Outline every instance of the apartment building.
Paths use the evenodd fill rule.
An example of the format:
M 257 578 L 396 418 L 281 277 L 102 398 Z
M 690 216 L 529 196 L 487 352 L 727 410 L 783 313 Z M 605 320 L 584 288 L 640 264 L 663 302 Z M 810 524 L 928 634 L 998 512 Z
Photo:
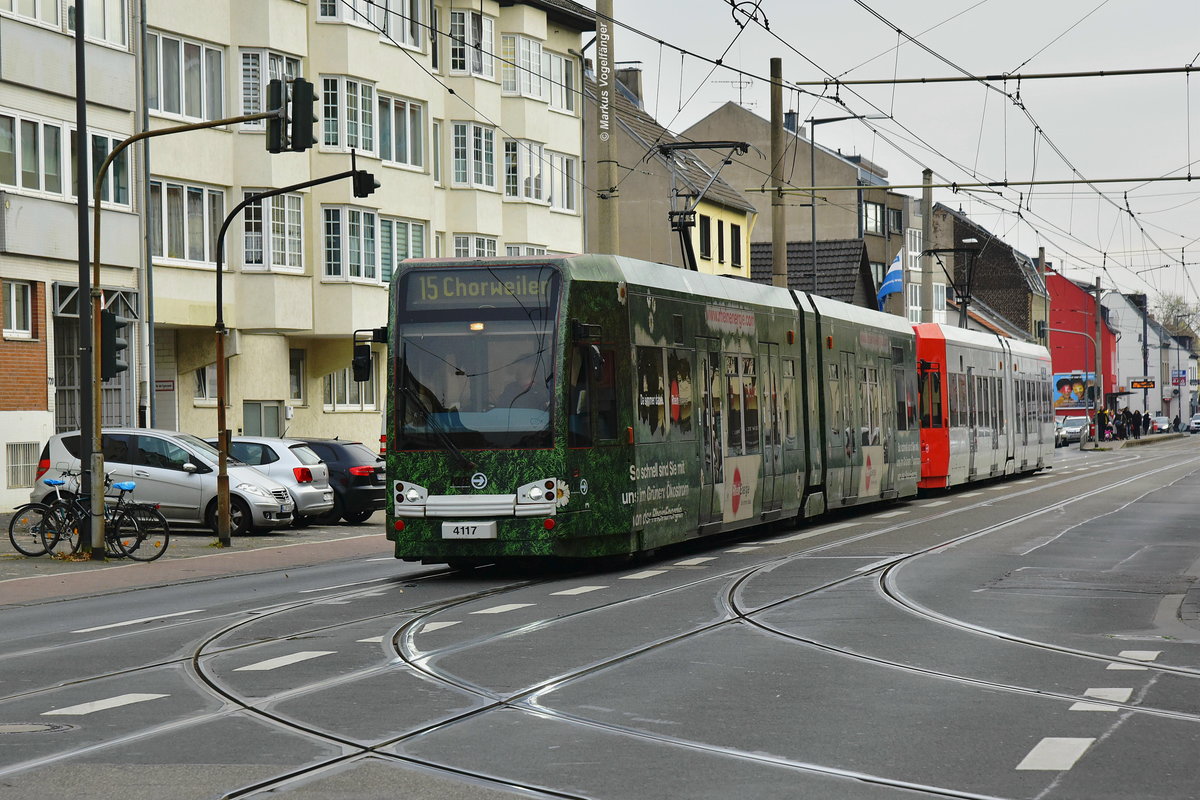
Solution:
M 350 181 L 336 181 L 250 204 L 231 221 L 224 237 L 223 283 L 228 426 L 236 433 L 328 435 L 374 442 L 382 426 L 384 364 L 381 348 L 372 383 L 351 380 L 351 333 L 385 325 L 388 284 L 396 264 L 408 257 L 532 255 L 583 250 L 582 139 L 581 34 L 595 27 L 592 12 L 569 0 L 306 0 L 258 0 L 254 2 L 154 0 L 143 22 L 137 0 L 94 0 L 87 5 L 89 124 L 94 158 L 148 122 L 152 130 L 265 111 L 269 79 L 304 77 L 317 89 L 317 145 L 307 152 L 266 153 L 264 122 L 247 122 L 156 138 L 123 154 L 104 190 L 101 255 L 105 302 L 137 321 L 132 369 L 105 385 L 105 424 L 149 424 L 213 437 L 217 432 L 216 295 L 218 238 L 225 216 L 250 195 L 348 170 L 353 156 L 381 185 L 367 198 L 354 198 Z M 75 212 L 69 175 L 74 131 L 73 3 L 54 0 L 0 0 L 0 190 L 4 195 L 0 253 L 4 330 L 0 359 L 20 365 L 20 388 L 0 396 L 0 438 L 6 443 L 0 508 L 25 496 L 37 450 L 50 434 L 78 426 Z

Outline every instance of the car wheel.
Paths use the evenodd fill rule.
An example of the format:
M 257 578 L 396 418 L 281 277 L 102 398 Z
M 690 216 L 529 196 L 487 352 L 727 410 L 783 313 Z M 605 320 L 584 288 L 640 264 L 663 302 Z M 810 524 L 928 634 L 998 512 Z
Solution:
M 374 509 L 367 508 L 354 511 L 348 511 L 343 514 L 343 518 L 350 524 L 360 524 L 364 522 L 374 513 Z
M 248 505 L 240 497 L 230 496 L 230 536 L 245 536 L 251 531 L 253 519 Z M 207 523 L 214 533 L 219 535 L 217 515 L 217 503 L 215 499 L 210 505 L 206 515 Z
M 330 510 L 311 518 L 322 525 L 331 525 L 339 522 L 344 512 L 344 504 L 342 500 L 341 495 L 335 492 L 334 497 L 334 505 Z
M 293 514 L 292 527 L 298 529 L 308 528 L 313 522 L 313 517 L 297 514 Z

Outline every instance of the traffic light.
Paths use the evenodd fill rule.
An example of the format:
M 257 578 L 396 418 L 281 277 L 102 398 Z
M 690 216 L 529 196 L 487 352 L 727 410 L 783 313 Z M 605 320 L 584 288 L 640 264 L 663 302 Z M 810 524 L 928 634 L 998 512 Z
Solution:
M 286 112 L 287 98 L 285 81 L 278 79 L 273 79 L 268 82 L 267 93 L 267 102 L 268 110 L 278 110 L 283 109 L 285 113 L 283 117 L 272 117 L 267 119 L 267 131 L 266 150 L 271 153 L 280 153 L 287 149 L 286 140 L 287 123 Z
M 1043 320 L 1037 320 L 1036 325 L 1037 330 L 1036 333 L 1038 338 L 1046 338 L 1048 330 L 1047 327 L 1047 323 Z
M 112 379 L 129 368 L 127 351 L 129 344 L 125 329 L 131 324 L 132 320 L 121 316 L 109 309 L 101 309 L 101 381 Z
M 314 107 L 317 101 L 313 84 L 298 77 L 293 81 L 291 99 L 290 144 L 291 150 L 299 152 L 310 148 L 316 143 L 316 132 L 315 127 L 318 120 Z
M 354 197 L 361 198 L 371 195 L 380 185 L 374 175 L 364 170 L 354 170 L 353 179 L 353 193 Z

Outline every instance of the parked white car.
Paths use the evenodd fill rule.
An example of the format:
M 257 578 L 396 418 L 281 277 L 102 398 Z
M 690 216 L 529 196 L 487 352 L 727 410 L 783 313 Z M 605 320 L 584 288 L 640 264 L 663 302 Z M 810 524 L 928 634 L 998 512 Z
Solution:
M 306 443 L 298 440 L 257 436 L 233 436 L 230 445 L 230 456 L 255 468 L 287 487 L 296 505 L 293 521 L 294 528 L 306 527 L 313 519 L 330 511 L 335 505 L 334 491 L 329 483 L 329 468 Z M 209 439 L 209 443 L 216 447 L 216 440 Z
M 102 445 L 106 472 L 116 481 L 135 481 L 134 498 L 139 501 L 158 504 L 161 512 L 170 522 L 204 524 L 216 531 L 216 508 L 218 453 L 210 444 L 190 434 L 156 429 L 114 428 L 102 430 Z M 295 504 L 287 488 L 254 468 L 232 459 L 227 463 L 230 491 L 232 535 L 243 535 L 257 529 L 277 528 L 292 523 Z M 54 492 L 42 482 L 46 478 L 61 478 L 63 469 L 79 471 L 80 433 L 76 431 L 54 435 L 42 449 L 31 501 L 41 502 Z

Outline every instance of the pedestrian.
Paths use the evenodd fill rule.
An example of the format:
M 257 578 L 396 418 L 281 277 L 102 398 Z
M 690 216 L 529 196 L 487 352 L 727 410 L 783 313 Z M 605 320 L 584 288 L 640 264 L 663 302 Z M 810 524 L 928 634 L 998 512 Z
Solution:
M 1148 411 L 1143 415 L 1142 426 L 1142 432 L 1148 435 L 1151 425 L 1152 419 Z
M 1126 432 L 1125 417 L 1126 410 L 1114 412 L 1113 423 L 1113 428 L 1114 438 L 1118 440 L 1124 440 Z
M 1172 431 L 1177 433 L 1180 431 L 1181 421 L 1180 417 L 1177 413 L 1172 422 Z
M 1106 440 L 1107 415 L 1105 410 L 1102 408 L 1097 411 L 1095 416 L 1096 436 L 1098 441 L 1102 441 Z
M 1135 410 L 1132 415 L 1132 430 L 1134 439 L 1140 439 L 1143 428 L 1143 417 L 1140 411 Z

